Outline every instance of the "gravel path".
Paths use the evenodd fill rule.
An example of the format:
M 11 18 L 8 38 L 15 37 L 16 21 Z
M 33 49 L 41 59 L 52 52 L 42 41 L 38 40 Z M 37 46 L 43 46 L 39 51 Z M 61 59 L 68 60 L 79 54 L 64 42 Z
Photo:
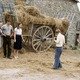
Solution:
M 77 73 L 77 77 L 75 76 L 68 77 L 61 74 L 45 74 L 42 72 L 43 73 L 39 72 L 34 73 L 32 70 L 32 72 L 27 69 L 24 69 L 20 68 L 22 69 L 17 68 L 19 69 L 14 68 L 12 69 L 4 69 L 0 70 L 0 80 L 80 80 L 80 78 L 78 78 L 78 74 L 80 73 Z
M 49 51 L 44 53 L 39 53 L 35 54 L 34 52 L 26 52 L 23 54 L 19 54 L 19 59 L 14 59 L 10 60 L 6 58 L 5 60 L 2 56 L 2 52 L 0 55 L 0 80 L 80 80 L 80 52 L 76 51 L 73 51 L 65 50 L 62 55 L 61 59 L 63 66 L 63 68 L 59 70 L 53 70 L 52 67 L 53 61 L 54 63 L 53 58 L 54 56 L 53 51 Z

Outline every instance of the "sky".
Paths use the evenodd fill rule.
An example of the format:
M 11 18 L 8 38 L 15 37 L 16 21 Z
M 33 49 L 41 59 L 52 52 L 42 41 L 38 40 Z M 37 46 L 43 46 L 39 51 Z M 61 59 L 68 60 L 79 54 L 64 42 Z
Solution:
M 80 0 L 76 0 L 79 1 L 77 4 L 80 12 Z
M 80 2 L 80 0 L 75 0 L 78 1 Z

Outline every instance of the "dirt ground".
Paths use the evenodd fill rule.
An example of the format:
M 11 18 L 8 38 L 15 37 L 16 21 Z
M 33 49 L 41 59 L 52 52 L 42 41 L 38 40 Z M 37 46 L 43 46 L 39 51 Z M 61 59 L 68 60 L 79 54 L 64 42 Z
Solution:
M 37 53 L 30 51 L 24 51 L 24 53 L 20 53 L 19 56 L 19 58 L 17 59 L 11 59 L 3 58 L 3 56 L 2 56 L 3 54 L 1 50 L 0 57 L 0 80 L 80 80 L 80 51 L 78 50 L 64 50 L 62 55 L 61 58 L 62 63 L 63 67 L 62 69 L 57 70 L 53 70 L 52 68 L 54 60 L 54 50 L 52 49 L 46 52 L 41 53 Z

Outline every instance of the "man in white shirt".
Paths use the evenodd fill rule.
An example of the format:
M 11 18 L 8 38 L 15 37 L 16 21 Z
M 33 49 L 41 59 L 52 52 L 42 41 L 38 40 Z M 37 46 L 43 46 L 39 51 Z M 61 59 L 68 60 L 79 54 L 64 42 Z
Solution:
M 60 59 L 61 53 L 62 55 L 63 46 L 65 42 L 65 36 L 62 34 L 60 29 L 58 29 L 55 31 L 59 34 L 57 34 L 57 38 L 58 39 L 54 40 L 56 44 L 55 55 L 55 60 L 53 69 L 57 69 L 62 68 L 62 65 Z
M 6 21 L 8 22 L 1 27 L 3 38 L 3 46 L 4 58 L 8 57 L 6 58 L 11 59 L 11 38 L 13 34 L 13 27 L 9 24 L 11 24 L 10 21 Z

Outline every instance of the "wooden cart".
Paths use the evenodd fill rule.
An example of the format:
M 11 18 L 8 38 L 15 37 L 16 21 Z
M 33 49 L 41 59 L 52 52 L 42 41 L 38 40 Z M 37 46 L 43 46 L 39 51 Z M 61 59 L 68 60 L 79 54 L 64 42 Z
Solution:
M 54 37 L 54 33 L 51 27 L 46 25 L 45 26 L 40 24 L 33 24 L 30 26 L 28 26 L 28 32 L 26 32 L 27 34 L 28 35 L 24 34 L 23 36 L 25 40 L 24 44 L 25 42 L 25 46 L 26 44 L 31 45 L 33 49 L 37 52 L 42 52 L 47 50 L 52 46 Z

